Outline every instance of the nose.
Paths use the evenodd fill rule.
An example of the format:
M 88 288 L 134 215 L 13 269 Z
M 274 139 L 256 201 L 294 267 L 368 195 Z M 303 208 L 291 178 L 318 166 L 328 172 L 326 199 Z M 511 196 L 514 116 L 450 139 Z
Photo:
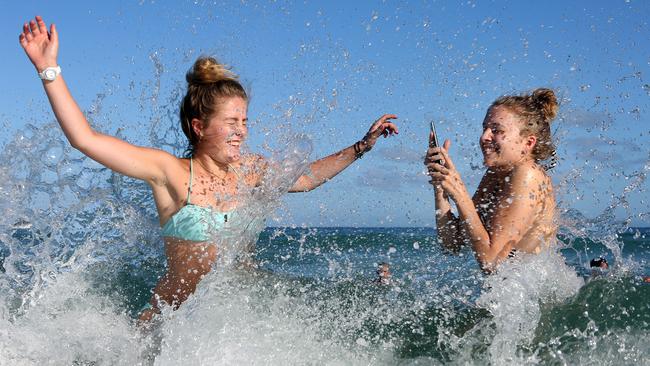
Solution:
M 247 129 L 246 125 L 242 123 L 243 124 L 239 124 L 235 130 L 235 134 L 240 137 L 245 137 L 247 134 Z
M 489 128 L 485 128 L 481 136 L 480 137 L 480 142 L 487 142 L 491 141 L 492 137 L 492 134 L 490 129 Z

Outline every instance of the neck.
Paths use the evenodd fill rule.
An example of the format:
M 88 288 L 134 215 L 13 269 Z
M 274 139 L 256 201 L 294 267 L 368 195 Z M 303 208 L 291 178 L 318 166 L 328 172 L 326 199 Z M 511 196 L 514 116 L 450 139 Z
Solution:
M 498 176 L 504 176 L 508 175 L 517 167 L 522 165 L 531 164 L 535 164 L 534 159 L 530 156 L 522 156 L 522 158 L 518 161 L 502 165 L 496 166 L 488 167 L 487 171 Z
M 230 168 L 231 164 L 218 161 L 206 154 L 195 154 L 193 159 L 197 161 L 205 171 L 215 176 L 225 176 L 228 172 Z

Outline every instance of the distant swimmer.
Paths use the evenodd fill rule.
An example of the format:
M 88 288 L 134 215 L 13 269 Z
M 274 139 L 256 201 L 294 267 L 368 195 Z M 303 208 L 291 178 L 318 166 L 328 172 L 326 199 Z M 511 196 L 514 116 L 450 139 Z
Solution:
M 609 265 L 606 259 L 602 257 L 598 257 L 600 258 L 593 258 L 590 262 L 590 267 L 593 268 L 598 268 L 604 270 L 605 270 L 609 269 Z
M 590 267 L 592 270 L 591 275 L 594 276 L 602 275 L 603 273 L 609 269 L 609 265 L 607 261 L 604 257 L 597 257 L 599 258 L 595 258 L 591 259 L 590 263 Z
M 373 282 L 376 284 L 381 285 L 390 285 L 391 283 L 391 277 L 390 266 L 387 262 L 383 262 L 378 265 L 376 272 L 377 276 Z
M 198 283 L 211 269 L 219 252 L 216 242 L 237 216 L 245 194 L 261 184 L 270 164 L 263 156 L 242 153 L 241 148 L 248 135 L 248 114 L 249 96 L 236 75 L 212 57 L 199 57 L 186 75 L 187 91 L 180 104 L 180 127 L 188 141 L 187 155 L 181 159 L 160 149 L 136 146 L 120 139 L 93 130 L 67 88 L 57 58 L 59 42 L 56 28 L 53 23 L 48 29 L 42 17 L 38 16 L 23 26 L 18 40 L 37 71 L 57 119 L 71 145 L 89 157 L 118 173 L 148 182 L 151 187 L 165 244 L 167 271 L 154 289 L 150 309 L 144 310 L 140 317 L 142 321 L 148 320 L 158 313 L 161 302 L 176 308 L 194 292 Z M 310 191 L 331 179 L 371 149 L 381 135 L 386 137 L 399 132 L 392 120 L 398 117 L 387 113 L 373 123 L 363 138 L 350 146 L 310 164 L 306 172 L 295 178 L 288 190 L 293 193 Z M 137 124 L 147 117 L 133 116 Z
M 552 182 L 547 172 L 555 163 L 555 149 L 551 136 L 550 124 L 558 112 L 557 98 L 551 89 L 539 88 L 530 94 L 499 97 L 488 109 L 482 126 L 483 132 L 479 140 L 486 170 L 474 196 L 470 196 L 464 183 L 451 158 L 449 139 L 440 147 L 436 146 L 434 132 L 430 133 L 430 146 L 424 160 L 435 192 L 436 220 L 439 239 L 443 247 L 455 251 L 466 245 L 471 247 L 480 266 L 486 272 L 493 271 L 501 261 L 518 253 L 539 253 L 544 245 L 554 240 L 557 229 L 554 219 L 556 205 Z M 451 200 L 456 205 L 458 216 L 451 211 Z

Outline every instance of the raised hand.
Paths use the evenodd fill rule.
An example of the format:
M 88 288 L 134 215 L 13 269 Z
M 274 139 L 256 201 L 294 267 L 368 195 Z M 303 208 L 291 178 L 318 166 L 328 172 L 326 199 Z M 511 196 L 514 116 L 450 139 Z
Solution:
M 22 31 L 19 36 L 19 41 L 25 52 L 30 60 L 39 72 L 48 67 L 57 66 L 58 42 L 58 36 L 55 25 L 51 23 L 49 33 L 45 23 L 41 16 L 36 16 L 34 20 L 24 24 Z
M 430 183 L 437 187 L 441 187 L 446 194 L 455 199 L 461 195 L 466 194 L 466 188 L 448 153 L 451 143 L 449 140 L 445 140 L 443 147 L 431 147 L 427 150 L 427 154 L 425 158 L 425 165 L 431 178 Z
M 364 151 L 369 151 L 374 145 L 379 137 L 383 135 L 385 137 L 391 136 L 399 133 L 396 125 L 389 120 L 399 118 L 393 114 L 385 114 L 376 121 L 373 124 L 362 140 L 362 141 L 365 146 Z

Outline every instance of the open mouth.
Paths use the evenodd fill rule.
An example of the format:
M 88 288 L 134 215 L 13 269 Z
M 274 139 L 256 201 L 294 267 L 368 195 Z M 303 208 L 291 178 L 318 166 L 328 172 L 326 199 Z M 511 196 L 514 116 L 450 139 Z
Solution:
M 238 147 L 241 145 L 241 141 L 239 140 L 229 140 L 231 141 L 227 141 L 227 144 L 231 146 Z
M 482 151 L 485 155 L 492 154 L 496 153 L 497 152 L 495 148 L 491 146 L 482 146 Z

